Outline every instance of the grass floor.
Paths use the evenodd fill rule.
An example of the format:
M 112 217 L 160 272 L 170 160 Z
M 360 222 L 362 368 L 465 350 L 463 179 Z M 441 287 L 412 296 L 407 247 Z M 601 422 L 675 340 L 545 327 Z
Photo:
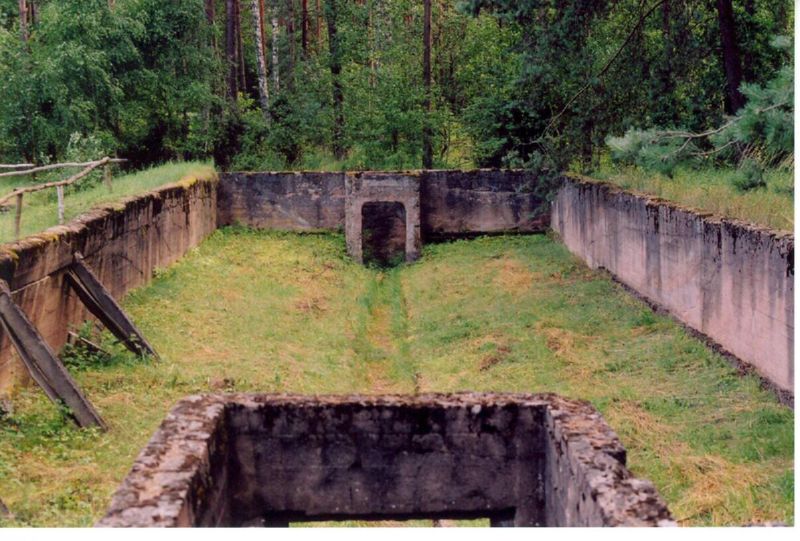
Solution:
M 600 272 L 590 271 L 547 236 L 495 237 L 426 246 L 420 262 L 383 272 L 358 266 L 345 257 L 344 240 L 340 235 L 296 235 L 228 228 L 219 231 L 148 285 L 126 297 L 125 306 L 164 359 L 160 362 L 140 361 L 119 353 L 107 366 L 85 366 L 73 374 L 111 427 L 107 434 L 75 429 L 34 387 L 25 389 L 14 399 L 16 413 L 0 421 L 0 495 L 17 517 L 6 525 L 86 526 L 101 517 L 110 496 L 170 407 L 189 393 L 233 391 L 281 391 L 301 393 L 406 393 L 467 390 L 533 392 L 552 391 L 594 402 L 629 450 L 629 466 L 635 474 L 653 480 L 678 520 L 685 525 L 735 525 L 772 520 L 793 523 L 793 411 L 782 406 L 751 377 L 741 377 L 722 359 L 668 318 L 657 315 Z
M 607 163 L 588 176 L 617 184 L 623 188 L 646 193 L 725 217 L 743 220 L 776 229 L 794 231 L 793 171 L 789 169 L 771 170 L 765 174 L 766 187 L 744 192 L 737 190 L 732 183 L 736 171 L 730 168 L 678 169 L 672 178 L 630 166 L 618 166 Z
M 101 181 L 101 171 L 94 173 L 84 182 L 65 188 L 65 223 L 96 206 L 109 203 L 152 190 L 164 185 L 176 182 L 189 175 L 201 178 L 208 178 L 215 174 L 213 166 L 202 162 L 181 162 L 167 164 L 127 175 L 117 175 L 113 179 L 111 192 Z M 57 197 L 55 189 L 49 189 L 38 192 L 25 194 L 23 201 L 23 210 L 20 231 L 22 237 L 37 233 L 58 224 Z M 66 178 L 76 171 L 70 170 L 62 170 L 39 176 L 35 181 L 27 176 L 0 179 L 0 195 L 4 195 L 21 186 L 27 186 Z M 12 200 L 0 213 L 0 243 L 15 241 L 15 200 Z

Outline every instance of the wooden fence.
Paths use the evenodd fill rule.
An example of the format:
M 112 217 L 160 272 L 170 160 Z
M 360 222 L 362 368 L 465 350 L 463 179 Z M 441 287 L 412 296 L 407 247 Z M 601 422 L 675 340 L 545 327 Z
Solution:
M 88 162 L 71 162 L 35 167 L 30 164 L 0 165 L 0 169 L 15 169 L 8 172 L 0 173 L 0 178 L 34 175 L 38 173 L 63 168 L 70 168 L 83 167 L 80 172 L 64 180 L 17 188 L 4 196 L 0 197 L 0 206 L 6 205 L 8 201 L 16 198 L 15 231 L 15 238 L 19 240 L 24 194 L 55 188 L 57 192 L 58 202 L 57 208 L 59 225 L 64 223 L 64 187 L 72 184 L 85 177 L 99 167 L 104 167 L 104 182 L 110 191 L 113 191 L 111 164 L 116 163 L 121 163 L 127 160 L 105 157 L 99 160 Z

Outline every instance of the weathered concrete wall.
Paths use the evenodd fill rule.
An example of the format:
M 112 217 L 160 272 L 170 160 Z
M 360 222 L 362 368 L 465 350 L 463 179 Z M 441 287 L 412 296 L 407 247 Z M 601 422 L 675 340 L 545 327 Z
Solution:
M 119 488 L 99 526 L 206 526 L 255 525 L 322 520 L 437 518 L 488 518 L 511 521 L 518 526 L 673 526 L 668 510 L 650 482 L 634 479 L 625 467 L 625 451 L 616 436 L 590 404 L 549 395 L 460 394 L 456 395 L 307 397 L 286 395 L 235 395 L 187 397 L 175 407 L 136 461 L 128 477 Z
M 421 212 L 423 237 L 427 240 L 439 237 L 508 232 L 544 232 L 549 224 L 549 205 L 534 193 L 537 180 L 531 172 L 512 170 L 475 170 L 471 171 L 426 171 L 421 173 Z
M 115 298 L 119 298 L 132 289 L 148 282 L 156 268 L 164 267 L 174 262 L 216 229 L 217 181 L 188 178 L 180 182 L 125 201 L 108 208 L 93 210 L 67 225 L 54 227 L 38 235 L 28 237 L 18 242 L 4 245 L 0 249 L 0 278 L 8 282 L 14 299 L 30 319 L 50 346 L 57 350 L 65 343 L 69 326 L 76 326 L 90 317 L 65 280 L 65 270 L 71 264 L 73 254 L 80 250 L 88 264 Z M 26 379 L 27 373 L 7 339 L 0 329 L 0 396 L 8 391 L 12 385 Z
M 607 184 L 569 176 L 559 192 L 553 207 L 552 226 L 569 249 L 594 268 L 603 267 L 645 298 L 663 307 L 688 326 L 708 337 L 739 359 L 750 365 L 780 389 L 793 392 L 794 365 L 793 354 L 793 281 L 794 275 L 793 236 L 688 210 L 662 200 L 629 193 Z
M 304 231 L 324 229 L 343 229 L 345 222 L 345 173 L 323 173 L 303 172 L 287 173 L 266 172 L 262 173 L 221 173 L 220 178 L 217 214 L 220 227 L 237 223 L 257 228 L 293 231 Z
M 488 233 L 545 231 L 549 222 L 548 204 L 533 193 L 536 180 L 529 172 L 504 170 L 477 170 L 473 171 L 416 171 L 378 174 L 385 176 L 395 175 L 399 178 L 413 177 L 419 179 L 421 232 L 423 239 Z M 345 227 L 345 173 L 224 173 L 220 175 L 218 218 L 220 225 L 239 223 L 259 228 L 291 230 L 340 229 Z M 370 176 L 369 172 L 350 174 L 363 177 Z

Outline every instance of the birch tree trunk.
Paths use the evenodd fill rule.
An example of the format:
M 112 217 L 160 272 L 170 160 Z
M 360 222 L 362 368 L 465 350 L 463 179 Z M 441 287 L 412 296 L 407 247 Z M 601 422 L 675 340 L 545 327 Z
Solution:
M 256 47 L 256 53 L 258 77 L 258 85 L 260 104 L 266 120 L 269 121 L 269 117 L 268 113 L 269 107 L 269 98 L 268 77 L 263 38 L 263 23 L 260 5 L 260 0 L 251 0 L 250 4 L 253 16 Z
M 277 0 L 276 0 L 271 9 L 271 21 L 272 31 L 271 40 L 272 44 L 271 51 L 272 66 L 273 84 L 273 88 L 276 94 L 280 91 L 279 61 L 278 46 L 278 41 L 279 29 L 277 9 Z
M 287 70 L 284 78 L 287 89 L 291 92 L 293 88 L 294 71 L 295 63 L 295 17 L 294 0 L 286 0 L 287 6 L 286 22 L 285 26 L 287 34 L 287 42 L 288 46 L 287 57 Z

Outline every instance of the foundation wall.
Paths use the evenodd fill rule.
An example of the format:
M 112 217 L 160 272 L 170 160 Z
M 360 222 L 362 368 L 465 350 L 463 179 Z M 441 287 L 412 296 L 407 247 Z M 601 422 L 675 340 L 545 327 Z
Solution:
M 113 498 L 109 510 L 98 526 L 227 526 L 284 524 L 297 521 L 433 518 L 488 518 L 525 526 L 673 526 L 668 510 L 650 482 L 634 479 L 625 467 L 625 452 L 616 436 L 590 404 L 549 395 L 460 394 L 456 395 L 307 397 L 286 395 L 212 395 L 187 397 L 175 407 L 143 451 Z M 548 495 L 551 488 L 564 497 Z M 572 506 L 561 512 L 561 504 Z
M 119 298 L 132 289 L 148 282 L 156 268 L 164 267 L 174 262 L 216 229 L 217 179 L 204 180 L 186 179 L 179 183 L 130 199 L 111 207 L 91 211 L 67 225 L 54 227 L 42 233 L 2 247 L 0 254 L 0 278 L 8 282 L 14 299 L 53 349 L 57 351 L 65 344 L 68 330 L 91 317 L 65 281 L 66 269 L 71 263 L 76 250 L 83 254 L 87 263 L 114 297 Z M 0 329 L 0 395 L 6 394 L 12 386 L 27 379 L 27 371 Z
M 557 196 L 552 210 L 552 227 L 570 250 L 594 268 L 605 268 L 625 284 L 652 302 L 663 307 L 689 327 L 707 336 L 727 351 L 751 366 L 780 390 L 793 393 L 794 366 L 793 357 L 793 281 L 794 277 L 793 236 L 688 210 L 664 201 L 623 191 L 607 184 L 569 176 Z
M 400 180 L 412 177 L 419 179 L 420 222 L 423 240 L 441 237 L 509 232 L 540 232 L 547 228 L 549 221 L 548 204 L 534 193 L 536 179 L 528 172 L 503 170 L 478 170 L 474 171 L 421 171 L 399 172 L 394 175 Z M 220 175 L 218 219 L 220 225 L 240 224 L 259 228 L 297 231 L 323 229 L 344 229 L 346 220 L 346 206 L 345 173 L 224 173 Z M 371 173 L 351 173 L 351 177 L 360 178 Z M 393 173 L 379 173 L 385 178 Z

